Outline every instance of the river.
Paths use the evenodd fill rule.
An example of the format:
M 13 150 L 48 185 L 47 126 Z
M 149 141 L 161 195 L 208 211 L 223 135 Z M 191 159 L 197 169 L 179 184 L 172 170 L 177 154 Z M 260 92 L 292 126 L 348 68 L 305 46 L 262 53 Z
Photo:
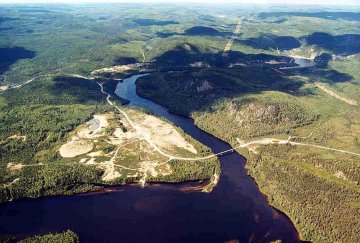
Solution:
M 20 237 L 26 235 L 42 234 L 70 229 L 78 233 L 82 242 L 223 242 L 234 240 L 241 242 L 268 242 L 279 239 L 285 242 L 299 242 L 297 232 L 292 223 L 285 215 L 270 207 L 266 199 L 260 192 L 255 182 L 247 173 L 245 167 L 246 159 L 237 153 L 233 153 L 219 158 L 222 170 L 219 183 L 211 193 L 202 193 L 198 191 L 187 191 L 189 187 L 199 185 L 197 182 L 174 185 L 166 184 L 152 184 L 143 188 L 133 185 L 121 187 L 115 192 L 65 196 L 48 197 L 11 202 L 0 206 L 0 233 L 12 234 Z M 130 100 L 129 106 L 143 107 L 158 115 L 166 118 L 181 128 L 189 135 L 211 148 L 214 153 L 230 149 L 230 145 L 197 128 L 192 119 L 169 113 L 166 108 L 136 95 L 136 79 L 143 75 L 135 75 L 118 84 L 116 94 L 123 98 Z
M 301 58 L 292 56 L 289 56 L 285 53 L 288 57 L 293 58 L 295 64 L 297 64 L 297 66 L 285 67 L 278 68 L 281 69 L 297 69 L 311 67 L 315 66 L 317 64 L 314 60 L 305 58 Z

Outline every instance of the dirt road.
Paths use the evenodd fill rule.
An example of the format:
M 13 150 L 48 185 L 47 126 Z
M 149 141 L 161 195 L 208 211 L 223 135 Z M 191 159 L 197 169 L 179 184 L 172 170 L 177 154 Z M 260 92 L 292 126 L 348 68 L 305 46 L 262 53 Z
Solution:
M 354 100 L 352 100 L 338 94 L 333 91 L 324 85 L 325 84 L 320 83 L 316 82 L 318 83 L 315 83 L 315 86 L 324 92 L 333 97 L 346 103 L 350 105 L 356 106 L 359 104 Z

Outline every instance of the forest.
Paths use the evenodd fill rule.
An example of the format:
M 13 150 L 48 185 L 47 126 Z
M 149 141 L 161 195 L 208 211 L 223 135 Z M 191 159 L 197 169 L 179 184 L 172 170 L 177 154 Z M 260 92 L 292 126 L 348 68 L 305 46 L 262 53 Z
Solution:
M 274 6 L 270 9 L 249 7 L 240 8 L 206 8 L 200 5 L 179 8 L 168 5 L 152 6 L 152 11 L 145 5 L 134 4 L 103 6 L 89 4 L 80 6 L 62 5 L 32 7 L 5 5 L 0 7 L 0 181 L 0 202 L 51 195 L 73 194 L 101 190 L 106 187 L 140 181 L 140 176 L 128 177 L 124 175 L 111 182 L 103 182 L 104 169 L 73 162 L 77 159 L 64 159 L 59 154 L 59 149 L 81 125 L 92 119 L 94 114 L 119 113 L 114 107 L 109 105 L 97 82 L 101 83 L 113 102 L 121 108 L 130 102 L 112 95 L 119 81 L 136 73 L 150 73 L 137 81 L 137 94 L 165 106 L 172 112 L 191 117 L 200 128 L 229 143 L 248 159 L 247 169 L 271 204 L 289 217 L 299 232 L 301 240 L 316 242 L 359 242 L 359 159 L 355 154 L 360 151 L 360 104 L 359 10 L 350 8 L 326 10 L 304 6 L 300 12 L 297 6 Z M 149 176 L 148 182 L 168 182 L 175 183 L 192 180 L 206 180 L 221 172 L 218 160 L 210 159 L 199 162 L 173 160 L 168 163 L 175 172 L 169 175 Z M 79 238 L 71 230 L 62 233 L 31 237 L 22 242 L 78 242 Z M 304 145 L 278 144 L 261 144 L 239 147 L 239 145 L 268 138 L 300 143 Z M 315 62 L 315 66 L 298 69 L 294 57 Z M 240 34 L 233 33 L 237 22 L 241 22 Z M 199 145 L 201 156 L 209 152 L 208 148 Z M 115 150 L 114 146 L 108 146 L 103 149 L 109 153 Z M 11 242 L 15 239 L 2 237 L 0 241 Z

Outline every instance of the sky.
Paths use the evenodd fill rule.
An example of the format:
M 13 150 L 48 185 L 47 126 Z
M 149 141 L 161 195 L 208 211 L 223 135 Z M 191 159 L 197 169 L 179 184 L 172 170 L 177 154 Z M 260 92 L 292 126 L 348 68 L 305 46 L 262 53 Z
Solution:
M 96 2 L 121 2 L 125 3 L 138 2 L 148 2 L 150 3 L 155 2 L 178 3 L 207 3 L 209 4 L 214 3 L 214 4 L 218 3 L 222 4 L 227 3 L 241 3 L 264 4 L 268 3 L 273 4 L 313 4 L 336 5 L 360 5 L 360 0 L 0 0 L 0 3 L 73 3 Z

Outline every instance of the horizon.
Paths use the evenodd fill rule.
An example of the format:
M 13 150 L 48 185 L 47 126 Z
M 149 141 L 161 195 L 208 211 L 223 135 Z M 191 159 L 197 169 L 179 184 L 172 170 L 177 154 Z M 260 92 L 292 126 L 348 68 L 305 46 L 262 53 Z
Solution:
M 130 4 L 134 3 L 153 4 L 201 4 L 216 5 L 220 4 L 233 5 L 294 5 L 292 6 L 301 5 L 305 5 L 312 6 L 310 5 L 335 6 L 360 6 L 360 0 L 344 0 L 340 2 L 338 1 L 314 0 L 304 0 L 300 3 L 295 0 L 243 0 L 193 0 L 195 1 L 189 0 L 134 0 L 129 3 L 128 1 L 124 0 L 72 0 L 0 0 L 0 4 L 69 4 L 73 5 L 80 4 L 94 4 L 107 3 L 111 4 L 122 3 Z
M 39 0 L 0 0 L 0 218 L 0 242 L 100 242 L 156 243 L 161 242 L 231 243 L 248 242 L 338 242 L 359 243 L 360 135 L 360 0 Z

